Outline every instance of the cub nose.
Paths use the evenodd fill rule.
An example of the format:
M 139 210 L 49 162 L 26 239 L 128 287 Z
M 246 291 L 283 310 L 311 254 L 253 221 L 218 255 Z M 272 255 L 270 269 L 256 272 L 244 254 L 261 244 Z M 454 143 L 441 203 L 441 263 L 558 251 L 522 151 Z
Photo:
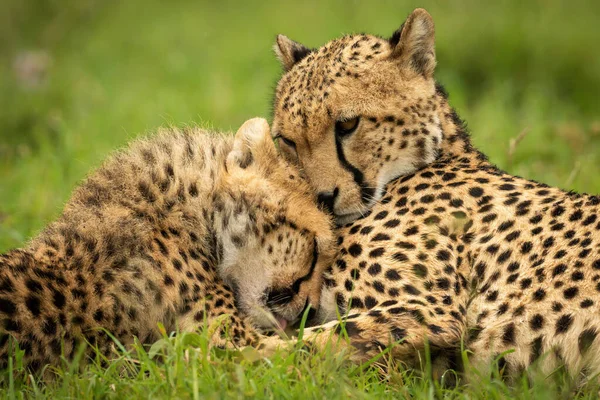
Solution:
M 332 214 L 334 210 L 334 204 L 337 197 L 339 193 L 339 189 L 337 187 L 331 192 L 322 192 L 318 193 L 317 198 L 317 202 L 322 206 L 324 210 Z

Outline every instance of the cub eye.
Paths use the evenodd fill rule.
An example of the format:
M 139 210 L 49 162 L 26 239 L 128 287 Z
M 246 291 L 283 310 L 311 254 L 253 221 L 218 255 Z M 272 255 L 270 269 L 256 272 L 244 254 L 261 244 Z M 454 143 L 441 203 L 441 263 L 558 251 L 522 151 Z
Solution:
M 296 146 L 295 142 L 280 135 L 278 135 L 277 138 L 279 139 L 288 146 L 294 149 L 296 149 Z
M 336 135 L 341 136 L 347 136 L 355 131 L 359 123 L 360 117 L 357 116 L 351 119 L 344 120 L 340 120 L 335 123 L 335 131 Z

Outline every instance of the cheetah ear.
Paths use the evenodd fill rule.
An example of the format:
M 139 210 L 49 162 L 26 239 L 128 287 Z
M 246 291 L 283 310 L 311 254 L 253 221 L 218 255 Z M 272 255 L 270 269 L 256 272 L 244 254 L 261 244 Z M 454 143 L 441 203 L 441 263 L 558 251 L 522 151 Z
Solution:
M 436 64 L 435 51 L 434 45 L 435 40 L 434 23 L 430 14 L 424 9 L 418 8 L 413 11 L 402 25 L 392 36 L 389 40 L 392 51 L 391 57 L 396 59 L 400 64 L 411 68 L 420 74 L 427 78 L 432 78 Z
M 312 50 L 307 48 L 303 45 L 292 40 L 285 36 L 286 35 L 278 35 L 274 46 L 274 50 L 283 67 L 285 72 L 289 71 L 293 66 L 307 56 Z
M 226 164 L 228 169 L 236 166 L 240 168 L 245 169 L 254 163 L 254 156 L 257 150 L 262 146 L 274 146 L 270 133 L 270 128 L 268 122 L 262 118 L 254 118 L 247 121 L 240 127 L 235 135 L 233 147 L 227 157 Z

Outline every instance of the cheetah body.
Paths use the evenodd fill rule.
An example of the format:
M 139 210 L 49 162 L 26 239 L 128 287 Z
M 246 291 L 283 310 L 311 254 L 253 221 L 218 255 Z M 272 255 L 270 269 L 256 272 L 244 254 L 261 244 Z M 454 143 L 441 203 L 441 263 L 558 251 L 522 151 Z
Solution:
M 275 49 L 286 71 L 276 89 L 272 130 L 283 155 L 298 164 L 323 202 L 343 226 L 338 229 L 340 253 L 326 274 L 319 316 L 324 324 L 310 329 L 303 338 L 324 344 L 330 335 L 347 337 L 357 360 L 366 360 L 393 343 L 392 355 L 411 366 L 419 366 L 426 342 L 430 345 L 434 369 L 439 375 L 449 368 L 457 368 L 457 354 L 464 344 L 472 363 L 483 370 L 499 357 L 503 372 L 511 376 L 534 364 L 546 375 L 563 365 L 573 377 L 591 377 L 600 372 L 600 315 L 600 238 L 599 197 L 566 192 L 504 173 L 471 145 L 465 126 L 448 103 L 446 91 L 434 80 L 433 20 L 425 10 L 416 10 L 389 40 L 369 35 L 349 35 L 312 50 L 279 35 Z M 345 316 L 344 324 L 334 320 L 338 309 Z

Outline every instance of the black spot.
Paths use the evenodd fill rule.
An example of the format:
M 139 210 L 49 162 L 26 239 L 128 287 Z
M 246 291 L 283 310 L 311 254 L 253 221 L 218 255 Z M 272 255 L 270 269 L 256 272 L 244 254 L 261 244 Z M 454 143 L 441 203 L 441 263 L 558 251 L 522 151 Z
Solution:
M 552 272 L 552 276 L 555 277 L 558 275 L 562 274 L 566 271 L 567 267 L 565 264 L 559 264 L 554 268 Z
M 373 241 L 383 241 L 392 239 L 390 237 L 390 236 L 384 233 L 378 233 L 370 240 Z
M 469 189 L 469 194 L 473 197 L 477 198 L 482 196 L 483 194 L 484 193 L 482 188 L 478 187 L 473 187 Z
M 396 270 L 392 269 L 388 269 L 385 274 L 386 278 L 390 280 L 395 281 L 399 280 L 401 278 L 399 274 Z
M 367 271 L 370 275 L 374 276 L 378 275 L 381 271 L 381 265 L 378 263 L 374 263 L 373 262 L 367 270 Z
M 362 247 L 357 243 L 353 243 L 348 249 L 349 254 L 353 256 L 354 257 L 358 257 L 362 252 Z
M 408 284 L 404 286 L 404 290 L 407 294 L 414 295 L 420 295 L 421 293 L 418 289 L 411 285 Z
M 520 284 L 521 288 L 522 289 L 526 289 L 530 287 L 532 283 L 532 279 L 530 278 L 526 278 L 522 280 Z
M 514 344 L 515 340 L 515 327 L 513 323 L 510 323 L 505 329 L 503 334 L 502 337 L 502 341 L 506 344 Z
M 35 296 L 30 295 L 28 296 L 27 296 L 25 300 L 25 304 L 28 309 L 30 312 L 34 317 L 38 317 L 39 316 L 41 312 L 40 307 L 41 307 L 41 303 L 39 298 Z
M 533 244 L 530 242 L 524 242 L 521 247 L 521 252 L 522 254 L 526 254 L 528 253 L 532 250 Z
M 436 256 L 438 260 L 442 261 L 446 261 L 450 260 L 451 254 L 446 250 L 439 250 Z
M 422 278 L 426 276 L 427 276 L 428 271 L 426 267 L 424 265 L 420 264 L 416 264 L 414 265 L 413 266 L 413 270 L 416 276 Z
M 442 180 L 444 181 L 448 181 L 452 180 L 456 178 L 456 174 L 451 172 L 447 172 L 442 175 Z
M 370 233 L 374 228 L 371 226 L 364 226 L 360 231 L 360 232 L 362 235 L 366 235 Z
M 530 363 L 534 363 L 541 355 L 543 350 L 543 338 L 544 337 L 540 336 L 533 340 L 531 344 L 531 348 Z
M 7 315 L 13 315 L 16 311 L 16 305 L 10 300 L 2 298 L 1 300 L 0 298 L 0 312 L 1 312 Z
M 60 292 L 54 289 L 53 294 L 53 304 L 54 304 L 56 308 L 61 309 L 63 308 L 66 302 L 66 299 L 64 295 Z
M 546 248 L 548 248 L 554 245 L 554 238 L 552 237 L 548 237 L 548 238 L 544 240 L 543 245 Z
M 380 248 L 373 249 L 373 250 L 369 252 L 369 257 L 372 258 L 376 258 L 381 256 L 385 253 L 385 249 L 382 247 L 378 247 Z
M 457 208 L 462 206 L 463 204 L 463 200 L 455 198 L 450 201 L 450 205 L 453 207 Z
M 510 191 L 515 189 L 515 186 L 511 184 L 503 184 L 499 186 L 498 189 L 505 191 Z
M 499 294 L 497 290 L 493 290 L 495 291 L 491 291 L 486 297 L 486 300 L 492 302 L 496 301 L 498 297 L 498 293 Z
M 373 283 L 373 287 L 376 291 L 380 293 L 384 293 L 385 291 L 385 286 L 379 281 L 374 281 Z
M 43 290 L 42 285 L 38 282 L 32 279 L 28 279 L 26 282 L 26 285 L 29 290 L 35 293 L 39 294 Z
M 487 252 L 492 255 L 497 253 L 499 249 L 499 246 L 494 244 L 489 246 L 486 249 Z
M 388 213 L 388 211 L 381 211 L 373 217 L 375 221 L 376 220 L 381 220 L 387 217 Z
M 583 215 L 582 211 L 578 209 L 579 210 L 574 211 L 569 217 L 569 221 L 575 221 L 581 219 Z
M 578 293 L 578 288 L 576 287 L 572 287 L 565 289 L 563 293 L 565 298 L 565 299 L 569 300 L 575 297 Z
M 11 319 L 5 319 L 3 322 L 4 329 L 7 331 L 12 332 L 20 332 L 21 328 L 20 324 L 18 322 Z
M 506 262 L 510 257 L 512 253 L 512 251 L 510 250 L 506 250 L 498 256 L 497 261 L 499 264 Z
M 99 309 L 100 310 L 95 311 L 93 315 L 93 319 L 97 322 L 99 322 L 103 320 L 104 319 L 104 315 L 103 311 Z
M 350 337 L 356 336 L 362 333 L 362 329 L 360 329 L 356 323 L 352 321 L 346 321 L 345 323 L 339 324 L 334 328 L 334 332 L 338 334 L 342 334 L 345 331 L 349 338 Z
M 436 281 L 436 283 L 437 287 L 443 290 L 446 290 L 450 288 L 450 281 L 446 278 L 438 278 Z
M 368 309 L 372 309 L 374 307 L 378 304 L 377 300 L 371 296 L 366 296 L 365 299 L 364 303 L 366 308 Z
M 160 239 L 156 238 L 154 240 L 157 245 L 158 246 L 160 251 L 164 256 L 168 256 L 169 255 L 169 251 L 168 250 L 164 243 L 160 240 Z
M 579 350 L 582 355 L 590 348 L 597 336 L 597 332 L 595 328 L 590 328 L 583 331 L 579 336 L 578 340 L 578 344 Z
M 584 309 L 587 308 L 591 307 L 594 303 L 593 300 L 589 299 L 585 299 L 580 303 L 580 307 Z
M 546 297 L 546 293 L 544 289 L 540 288 L 541 289 L 536 290 L 533 295 L 533 299 L 536 301 L 541 301 Z
M 508 303 L 502 303 L 498 309 L 497 315 L 501 315 L 505 314 L 508 310 L 509 306 Z M 517 315 L 521 312 L 517 309 L 514 314 Z
M 556 323 L 556 334 L 562 334 L 568 331 L 571 325 L 572 325 L 573 319 L 572 315 L 568 314 L 565 314 L 558 319 Z
M 194 181 L 190 186 L 188 190 L 188 193 L 193 197 L 197 197 L 198 195 L 198 190 L 197 185 Z M 243 166 L 240 167 L 244 168 Z
M 529 324 L 530 324 L 531 329 L 535 331 L 540 330 L 543 326 L 544 322 L 544 318 L 539 314 L 535 314 L 530 320 Z
M 444 329 L 441 327 L 437 325 L 433 324 L 429 324 L 428 327 L 430 331 L 434 334 L 440 334 L 444 332 Z
M 483 217 L 482 220 L 483 223 L 488 223 L 496 219 L 497 218 L 497 214 L 492 213 Z
M 557 217 L 561 215 L 565 212 L 565 208 L 559 205 L 555 207 L 554 207 L 551 212 L 552 217 Z
M 42 327 L 42 330 L 45 335 L 52 336 L 56 334 L 57 330 L 57 325 L 52 319 L 48 318 L 47 317 Z
M 389 220 L 383 225 L 387 228 L 393 228 L 399 225 L 400 224 L 400 220 L 396 219 L 392 219 L 390 220 Z
M 417 226 L 413 226 L 405 230 L 404 233 L 405 236 L 409 236 L 417 234 L 419 230 Z

